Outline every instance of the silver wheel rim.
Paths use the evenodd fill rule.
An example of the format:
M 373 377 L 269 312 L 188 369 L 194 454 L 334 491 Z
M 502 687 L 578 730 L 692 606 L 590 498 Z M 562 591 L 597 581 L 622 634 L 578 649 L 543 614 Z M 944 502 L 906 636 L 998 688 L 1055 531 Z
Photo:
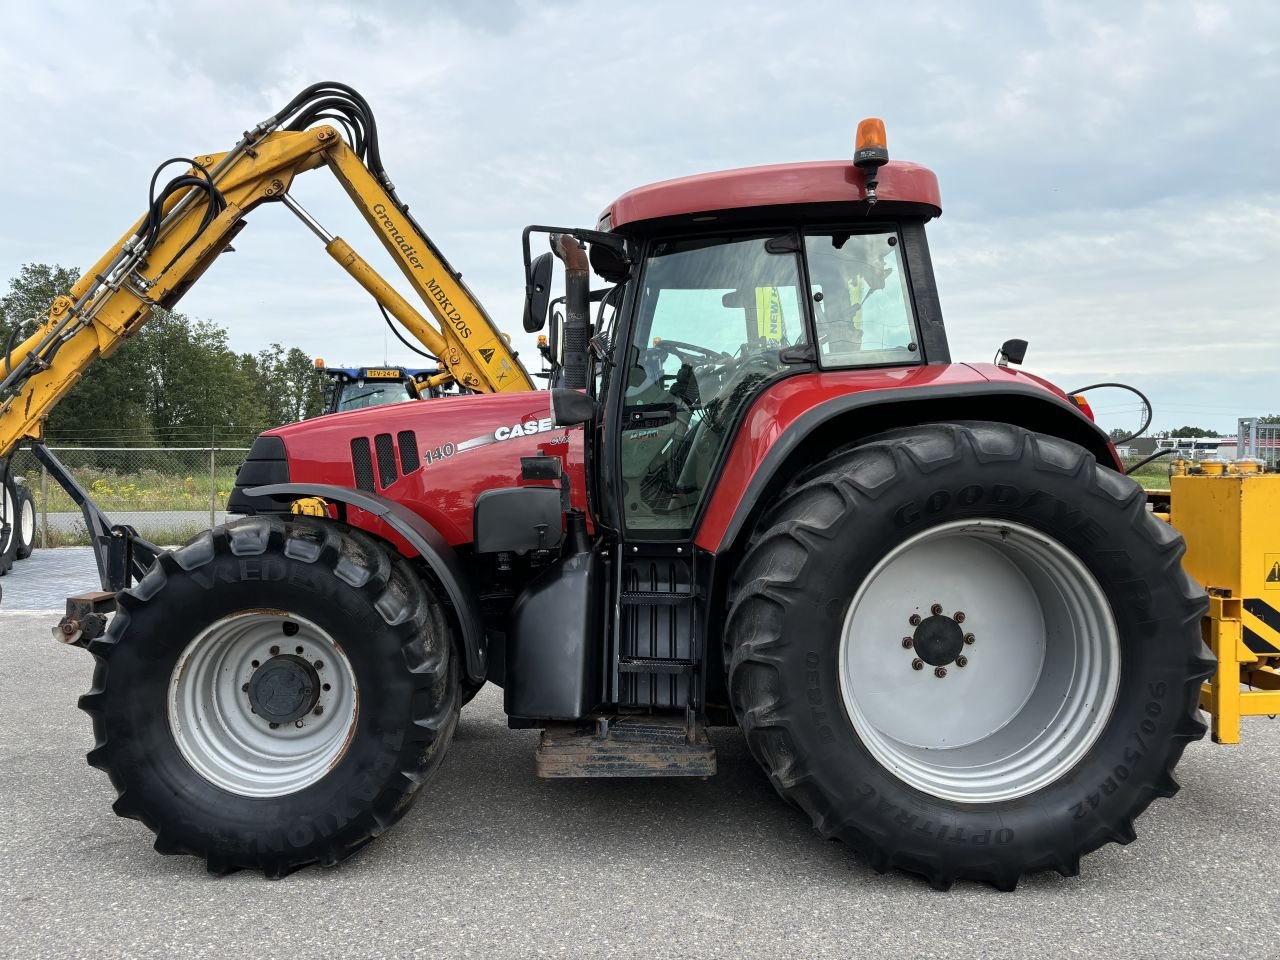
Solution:
M 943 799 L 974 803 L 992 803 L 1027 796 L 1072 770 L 1105 728 L 1116 698 L 1120 668 L 1119 638 L 1111 607 L 1096 579 L 1072 552 L 1056 540 L 1027 526 L 982 518 L 950 522 L 917 534 L 887 554 L 859 587 L 846 613 L 840 647 L 840 690 L 852 725 L 865 746 L 883 767 L 914 788 Z M 951 651 L 928 645 L 921 629 L 934 625 L 949 642 L 957 629 L 965 639 L 959 656 L 947 663 L 922 662 L 923 650 L 939 661 Z
M 248 611 L 223 618 L 202 631 L 182 652 L 171 675 L 168 711 L 171 732 L 183 757 L 207 781 L 230 792 L 247 797 L 275 797 L 297 792 L 323 778 L 344 755 L 355 728 L 359 698 L 353 670 L 341 648 L 326 631 L 304 618 L 276 611 Z M 319 681 L 306 697 L 306 715 L 273 725 L 262 713 L 255 713 L 248 687 L 256 682 L 270 690 L 272 676 L 297 676 L 305 669 Z
M 35 511 L 33 502 L 29 500 L 24 500 L 21 513 L 21 536 L 20 541 L 23 546 L 29 546 L 34 542 L 35 522 Z

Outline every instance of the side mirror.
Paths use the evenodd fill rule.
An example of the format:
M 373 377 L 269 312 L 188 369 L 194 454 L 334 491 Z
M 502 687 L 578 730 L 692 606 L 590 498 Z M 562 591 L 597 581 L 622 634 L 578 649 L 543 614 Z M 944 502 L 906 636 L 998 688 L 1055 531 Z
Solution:
M 546 321 L 554 262 L 552 253 L 545 253 L 533 260 L 526 288 L 526 300 L 523 327 L 526 332 L 535 333 L 543 329 Z
M 1010 364 L 1019 365 L 1023 362 L 1029 345 L 1025 339 L 1009 339 L 1002 344 L 998 352 L 996 360 L 997 364 L 1003 366 Z
M 586 423 L 593 419 L 595 412 L 595 404 L 593 399 L 585 393 L 571 388 L 558 387 L 550 389 L 553 422 L 555 426 L 568 427 Z

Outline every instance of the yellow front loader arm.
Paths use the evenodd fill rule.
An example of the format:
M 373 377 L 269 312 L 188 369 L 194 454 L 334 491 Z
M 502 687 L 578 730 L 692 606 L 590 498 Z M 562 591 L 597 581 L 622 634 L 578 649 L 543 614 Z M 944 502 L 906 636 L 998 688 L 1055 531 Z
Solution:
M 385 174 L 379 179 L 332 125 L 287 131 L 274 117 L 252 129 L 230 152 L 196 157 L 190 170 L 78 281 L 67 296 L 58 297 L 27 339 L 8 346 L 0 368 L 0 459 L 9 455 L 22 440 L 40 438 L 44 419 L 96 358 L 108 356 L 143 325 L 153 307 L 172 308 L 244 226 L 244 217 L 262 202 L 282 201 L 324 241 L 328 253 L 441 362 L 447 372 L 440 379 L 480 393 L 535 390 L 533 382 L 499 330 L 442 255 L 395 198 Z M 329 167 L 379 237 L 435 320 L 435 325 L 399 294 L 341 238 L 331 236 L 287 195 L 296 175 L 321 166 Z

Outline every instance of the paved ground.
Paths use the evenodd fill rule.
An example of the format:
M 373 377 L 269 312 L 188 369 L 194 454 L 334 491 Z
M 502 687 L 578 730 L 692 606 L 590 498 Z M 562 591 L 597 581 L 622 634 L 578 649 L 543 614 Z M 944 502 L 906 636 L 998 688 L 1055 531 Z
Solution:
M 276 883 L 246 873 L 216 880 L 191 859 L 160 857 L 142 825 L 112 816 L 110 783 L 82 760 L 92 741 L 88 721 L 73 705 L 90 680 L 90 657 L 47 639 L 55 615 L 13 612 L 8 583 L 0 618 L 0 798 L 0 957 L 372 957 L 376 956 L 503 957 L 1057 957 L 1280 957 L 1280 879 L 1274 839 L 1280 818 L 1280 722 L 1246 721 L 1242 746 L 1192 745 L 1178 773 L 1185 790 L 1173 801 L 1159 801 L 1139 823 L 1140 842 L 1125 848 L 1110 846 L 1086 859 L 1081 878 L 1035 877 L 1010 895 L 968 884 L 941 895 L 905 875 L 879 876 L 837 844 L 822 842 L 764 781 L 735 731 L 714 733 L 722 773 L 709 781 L 546 782 L 532 776 L 533 733 L 506 730 L 498 692 L 489 688 L 467 709 L 441 773 L 402 823 L 337 870 L 308 869 Z
M 93 554 L 89 547 L 67 547 L 55 549 L 35 550 L 28 559 L 16 562 L 7 575 L 0 579 L 0 642 L 4 639 L 4 619 L 7 612 L 27 610 L 64 609 L 65 596 L 101 589 Z

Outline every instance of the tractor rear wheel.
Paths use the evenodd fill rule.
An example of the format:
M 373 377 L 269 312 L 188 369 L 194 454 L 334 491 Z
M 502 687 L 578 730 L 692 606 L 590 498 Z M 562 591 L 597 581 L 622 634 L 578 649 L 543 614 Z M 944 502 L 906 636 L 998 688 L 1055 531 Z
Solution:
M 251 518 L 207 532 L 173 554 L 164 554 L 138 585 L 120 595 L 118 611 L 104 637 L 89 644 L 97 661 L 93 688 L 79 703 L 92 716 L 96 742 L 88 761 L 107 772 L 118 792 L 115 813 L 141 821 L 156 833 L 157 851 L 202 856 L 213 873 L 251 867 L 276 878 L 312 862 L 333 865 L 397 822 L 442 760 L 457 721 L 459 688 L 450 627 L 441 606 L 407 562 L 361 532 L 322 520 Z
M 1024 873 L 1051 868 L 1074 876 L 1081 856 L 1112 840 L 1125 844 L 1134 838 L 1133 821 L 1155 797 L 1174 794 L 1173 768 L 1187 743 L 1204 735 L 1197 708 L 1200 681 L 1212 668 L 1198 628 L 1207 601 L 1180 567 L 1184 544 L 1173 528 L 1150 515 L 1138 484 L 1100 465 L 1080 446 L 1001 423 L 932 424 L 893 432 L 833 457 L 800 477 L 759 524 L 738 571 L 726 638 L 731 697 L 751 749 L 781 794 L 804 810 L 824 836 L 842 838 L 881 871 L 896 867 L 921 874 L 940 889 L 959 879 L 980 879 L 1010 890 Z
M 15 552 L 15 560 L 24 560 L 30 557 L 34 549 L 36 529 L 36 514 L 34 497 L 30 488 L 24 483 L 16 486 L 16 500 L 14 528 L 16 537 Z

